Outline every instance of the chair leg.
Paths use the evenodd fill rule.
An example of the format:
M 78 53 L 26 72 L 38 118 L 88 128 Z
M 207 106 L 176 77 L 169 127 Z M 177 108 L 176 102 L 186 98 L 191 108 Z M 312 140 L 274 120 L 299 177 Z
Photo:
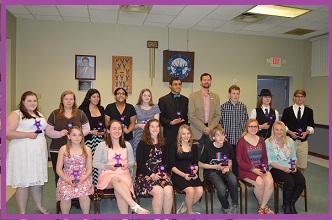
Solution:
M 304 193 L 305 207 L 305 212 L 309 211 L 308 210 L 307 203 L 307 192 L 306 183 L 304 186 Z
M 206 214 L 208 214 L 208 195 L 206 194 L 208 194 L 206 189 L 204 189 L 205 193 L 205 202 L 206 210 Z
M 238 183 L 238 185 L 240 189 L 240 197 L 239 195 L 240 199 L 240 214 L 244 213 L 243 212 L 242 207 L 242 187 L 240 183 Z
M 279 187 L 277 183 L 274 183 L 274 194 L 276 195 L 274 195 L 275 211 L 276 214 L 279 213 Z
M 173 198 L 174 200 L 172 208 L 172 213 L 175 214 L 176 214 L 177 209 L 177 205 L 176 194 L 175 190 L 173 190 Z
M 214 192 L 214 189 L 210 189 L 210 194 L 211 208 L 211 214 L 213 214 L 213 209 L 214 207 L 213 202 L 213 198 L 214 194 L 213 196 Z
M 245 214 L 249 213 L 248 212 L 248 187 L 249 186 L 245 185 Z

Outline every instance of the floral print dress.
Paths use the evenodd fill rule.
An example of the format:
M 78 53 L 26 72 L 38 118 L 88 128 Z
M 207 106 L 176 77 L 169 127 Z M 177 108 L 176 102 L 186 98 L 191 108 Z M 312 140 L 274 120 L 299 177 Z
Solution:
M 91 174 L 83 183 L 79 183 L 74 186 L 72 186 L 66 182 L 60 177 L 57 184 L 56 193 L 56 199 L 57 201 L 70 199 L 82 197 L 88 195 L 90 195 L 94 193 L 94 186 L 92 182 L 92 179 Z M 74 172 L 78 170 L 78 173 L 79 177 L 84 176 L 86 172 L 86 168 L 87 162 L 86 158 L 82 155 L 76 156 L 72 156 L 68 157 L 66 154 L 64 157 L 64 166 L 63 171 L 65 175 L 66 176 L 73 180 L 74 178 Z
M 150 192 L 153 188 L 155 186 L 160 186 L 164 188 L 164 187 L 169 185 L 171 186 L 173 185 L 170 178 L 169 174 L 166 172 L 164 172 L 164 176 L 163 178 L 156 181 L 153 181 L 151 177 L 143 174 L 137 175 L 134 183 L 134 187 L 135 195 L 138 196 L 144 196 Z M 162 153 L 163 153 L 160 147 L 156 146 L 155 146 L 150 149 L 149 159 L 145 162 L 147 163 L 145 164 L 148 169 L 154 173 L 158 173 L 161 165 L 165 165 L 162 162 Z

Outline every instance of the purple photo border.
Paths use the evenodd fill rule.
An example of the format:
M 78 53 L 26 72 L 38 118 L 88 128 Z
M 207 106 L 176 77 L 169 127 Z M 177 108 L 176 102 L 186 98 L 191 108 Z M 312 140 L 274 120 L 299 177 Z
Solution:
M 85 218 L 92 219 L 97 217 L 99 219 L 112 217 L 114 219 L 130 218 L 134 219 L 139 218 L 147 218 L 151 219 L 160 218 L 192 218 L 196 217 L 201 219 L 206 218 L 221 219 L 225 218 L 240 219 L 260 218 L 269 219 L 303 218 L 320 219 L 330 218 L 332 211 L 331 205 L 329 202 L 329 213 L 325 214 L 306 214 L 290 215 L 292 216 L 282 214 L 272 215 L 265 215 L 247 214 L 227 215 L 221 214 L 181 215 L 157 215 L 153 214 L 147 215 L 132 215 L 110 214 L 94 214 L 84 215 L 80 214 L 58 215 L 57 214 L 43 215 L 25 214 L 27 215 L 11 214 L 6 214 L 6 188 L 5 173 L 6 143 L 5 128 L 1 131 L 2 143 L 2 158 L 1 163 L 2 170 L 1 187 L 1 219 L 18 219 L 23 218 L 32 219 L 56 219 L 60 217 L 63 218 Z M 290 4 L 295 5 L 332 5 L 328 0 L 293 0 L 295 1 L 283 0 L 274 1 L 268 0 L 254 0 L 254 2 L 242 0 L 190 0 L 165 0 L 155 1 L 129 0 L 116 0 L 112 1 L 106 0 L 2 0 L 1 11 L 1 39 L 6 39 L 6 5 L 19 5 L 23 4 L 40 5 L 45 5 L 49 4 L 56 5 L 85 5 L 89 4 L 98 5 L 107 5 L 111 3 L 116 5 L 121 4 L 140 4 L 163 5 L 218 5 L 222 4 L 227 5 L 268 4 L 273 4 L 286 5 Z M 2 127 L 5 127 L 6 117 L 6 104 L 5 106 L 6 97 L 6 40 L 1 40 L 2 56 L 1 64 L 2 70 L 1 70 L 2 101 L 2 113 L 1 117 L 2 121 Z M 332 195 L 331 187 L 329 187 L 329 201 L 331 201 Z M 329 98 L 329 109 L 332 110 L 331 98 Z M 331 185 L 331 171 L 329 168 L 329 182 Z M 330 31 L 332 22 L 331 15 L 329 19 Z M 329 86 L 329 94 L 332 94 L 332 88 Z M 329 129 L 329 136 L 332 137 L 332 131 Z M 332 42 L 331 37 L 329 43 L 331 49 Z M 332 118 L 329 116 L 329 125 L 332 121 Z M 329 77 L 329 85 L 331 84 L 331 77 Z M 332 154 L 330 150 L 329 155 L 330 159 Z M 329 167 L 331 167 L 331 160 L 329 163 Z M 332 59 L 330 55 L 330 64 Z

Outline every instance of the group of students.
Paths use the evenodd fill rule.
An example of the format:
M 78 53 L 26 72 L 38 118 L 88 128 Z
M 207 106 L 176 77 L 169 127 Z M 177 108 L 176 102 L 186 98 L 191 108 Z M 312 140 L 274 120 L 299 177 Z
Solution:
M 196 213 L 192 207 L 203 195 L 203 184 L 198 175 L 198 167 L 204 168 L 204 177 L 214 184 L 224 213 L 237 213 L 238 204 L 237 177 L 255 185 L 254 192 L 259 203 L 258 214 L 269 214 L 274 212 L 266 205 L 273 191 L 273 178 L 284 182 L 284 200 L 283 207 L 285 213 L 297 213 L 294 205 L 303 190 L 305 180 L 301 172 L 297 172 L 297 160 L 293 140 L 306 140 L 308 134 L 313 132 L 312 110 L 306 107 L 306 111 L 302 108 L 302 117 L 309 113 L 310 122 L 303 123 L 295 118 L 303 127 L 300 135 L 298 127 L 278 121 L 275 113 L 271 118 L 272 111 L 265 118 L 261 117 L 265 105 L 272 109 L 270 91 L 266 89 L 260 93 L 261 105 L 251 112 L 251 117 L 255 112 L 257 120 L 247 116 L 242 137 L 238 139 L 235 146 L 227 140 L 233 135 L 224 130 L 221 116 L 219 119 L 221 124 L 203 131 L 207 141 L 202 143 L 195 137 L 197 132 L 192 130 L 195 123 L 194 118 L 188 126 L 188 115 L 193 115 L 191 100 L 180 94 L 182 83 L 180 79 L 175 77 L 170 80 L 171 93 L 159 99 L 158 106 L 153 103 L 151 90 L 147 89 L 141 90 L 136 106 L 126 103 L 127 91 L 118 87 L 114 92 L 115 102 L 108 105 L 105 109 L 100 105 L 101 97 L 97 89 L 89 89 L 81 105 L 77 107 L 75 95 L 72 91 L 66 91 L 61 94 L 59 108 L 53 111 L 46 122 L 44 117 L 38 110 L 37 94 L 27 91 L 22 95 L 18 110 L 11 112 L 7 118 L 6 132 L 8 138 L 12 139 L 8 147 L 6 173 L 7 171 L 7 184 L 16 189 L 16 199 L 20 212 L 24 215 L 30 190 L 35 203 L 35 210 L 48 215 L 49 211 L 42 206 L 42 186 L 47 180 L 47 146 L 44 133 L 51 138 L 50 151 L 57 189 L 56 198 L 60 203 L 62 213 L 69 213 L 71 206 L 71 199 L 78 197 L 83 213 L 89 213 L 90 207 L 89 195 L 93 194 L 95 187 L 99 189 L 114 188 L 120 213 L 127 214 L 129 206 L 135 213 L 146 214 L 150 212 L 133 201 L 133 196 L 152 195 L 152 210 L 154 214 L 171 213 L 173 198 L 173 187 L 186 192 L 185 199 L 176 213 Z M 209 74 L 202 74 L 201 79 L 202 90 L 210 87 L 204 80 Z M 225 196 L 226 189 L 225 180 L 230 187 L 231 205 Z M 302 89 L 294 93 L 294 99 L 301 94 L 300 100 L 304 102 L 305 93 Z M 135 180 L 132 184 L 132 168 L 136 161 L 137 167 Z M 232 172 L 232 166 L 238 162 L 238 173 Z M 269 167 L 259 168 L 262 164 L 270 165 Z M 207 128 L 212 124 L 204 123 Z M 230 87 L 230 94 L 235 90 Z M 296 162 L 289 166 L 291 160 Z M 220 115 L 223 115 L 223 105 Z M 286 131 L 291 137 L 286 136 Z

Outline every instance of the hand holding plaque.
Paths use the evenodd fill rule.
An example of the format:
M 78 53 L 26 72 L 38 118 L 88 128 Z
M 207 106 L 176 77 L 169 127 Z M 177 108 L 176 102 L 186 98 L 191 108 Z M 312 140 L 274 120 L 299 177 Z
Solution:
M 158 169 L 159 173 L 159 175 L 162 179 L 165 175 L 164 172 L 165 174 L 165 166 L 164 165 L 160 165 Z
M 42 127 L 41 122 L 41 120 L 39 120 L 35 119 L 35 123 L 32 125 L 36 126 L 36 130 L 35 133 L 42 133 L 42 130 L 39 128 Z
M 72 173 L 74 178 L 72 181 L 72 183 L 78 183 L 79 181 L 80 172 L 79 169 L 74 169 Z
M 182 115 L 180 111 L 177 111 L 176 114 L 178 118 L 182 118 Z
M 73 123 L 69 122 L 68 122 L 67 126 L 68 130 L 72 127 L 73 127 Z
M 274 118 L 273 114 L 272 116 L 269 116 L 268 119 L 268 125 L 272 125 Z
M 263 162 L 259 165 L 259 167 L 260 171 L 264 174 L 266 174 L 267 164 Z
M 102 122 L 100 121 L 98 121 L 98 125 L 97 130 L 99 132 L 104 132 L 104 126 Z
M 296 135 L 300 137 L 302 137 L 303 128 L 302 130 L 302 128 L 298 128 L 297 131 Z
M 123 125 L 124 125 L 125 117 L 127 116 L 122 116 L 121 115 L 120 120 L 122 124 Z
M 295 160 L 290 159 L 290 162 L 287 162 L 290 164 L 290 168 L 288 168 L 292 171 L 296 170 L 295 169 L 295 164 L 296 166 L 295 161 Z
M 192 163 L 189 167 L 190 172 L 188 176 L 189 177 L 193 178 L 194 177 L 197 175 L 194 173 L 195 167 L 194 163 L 193 165 Z
M 118 161 L 121 160 L 121 154 L 114 154 L 116 155 L 112 158 L 114 159 L 118 162 L 113 166 L 116 167 L 122 167 L 122 164 Z
M 228 155 L 224 154 L 221 160 L 222 162 L 221 161 L 221 166 L 228 166 L 228 162 L 229 160 Z

